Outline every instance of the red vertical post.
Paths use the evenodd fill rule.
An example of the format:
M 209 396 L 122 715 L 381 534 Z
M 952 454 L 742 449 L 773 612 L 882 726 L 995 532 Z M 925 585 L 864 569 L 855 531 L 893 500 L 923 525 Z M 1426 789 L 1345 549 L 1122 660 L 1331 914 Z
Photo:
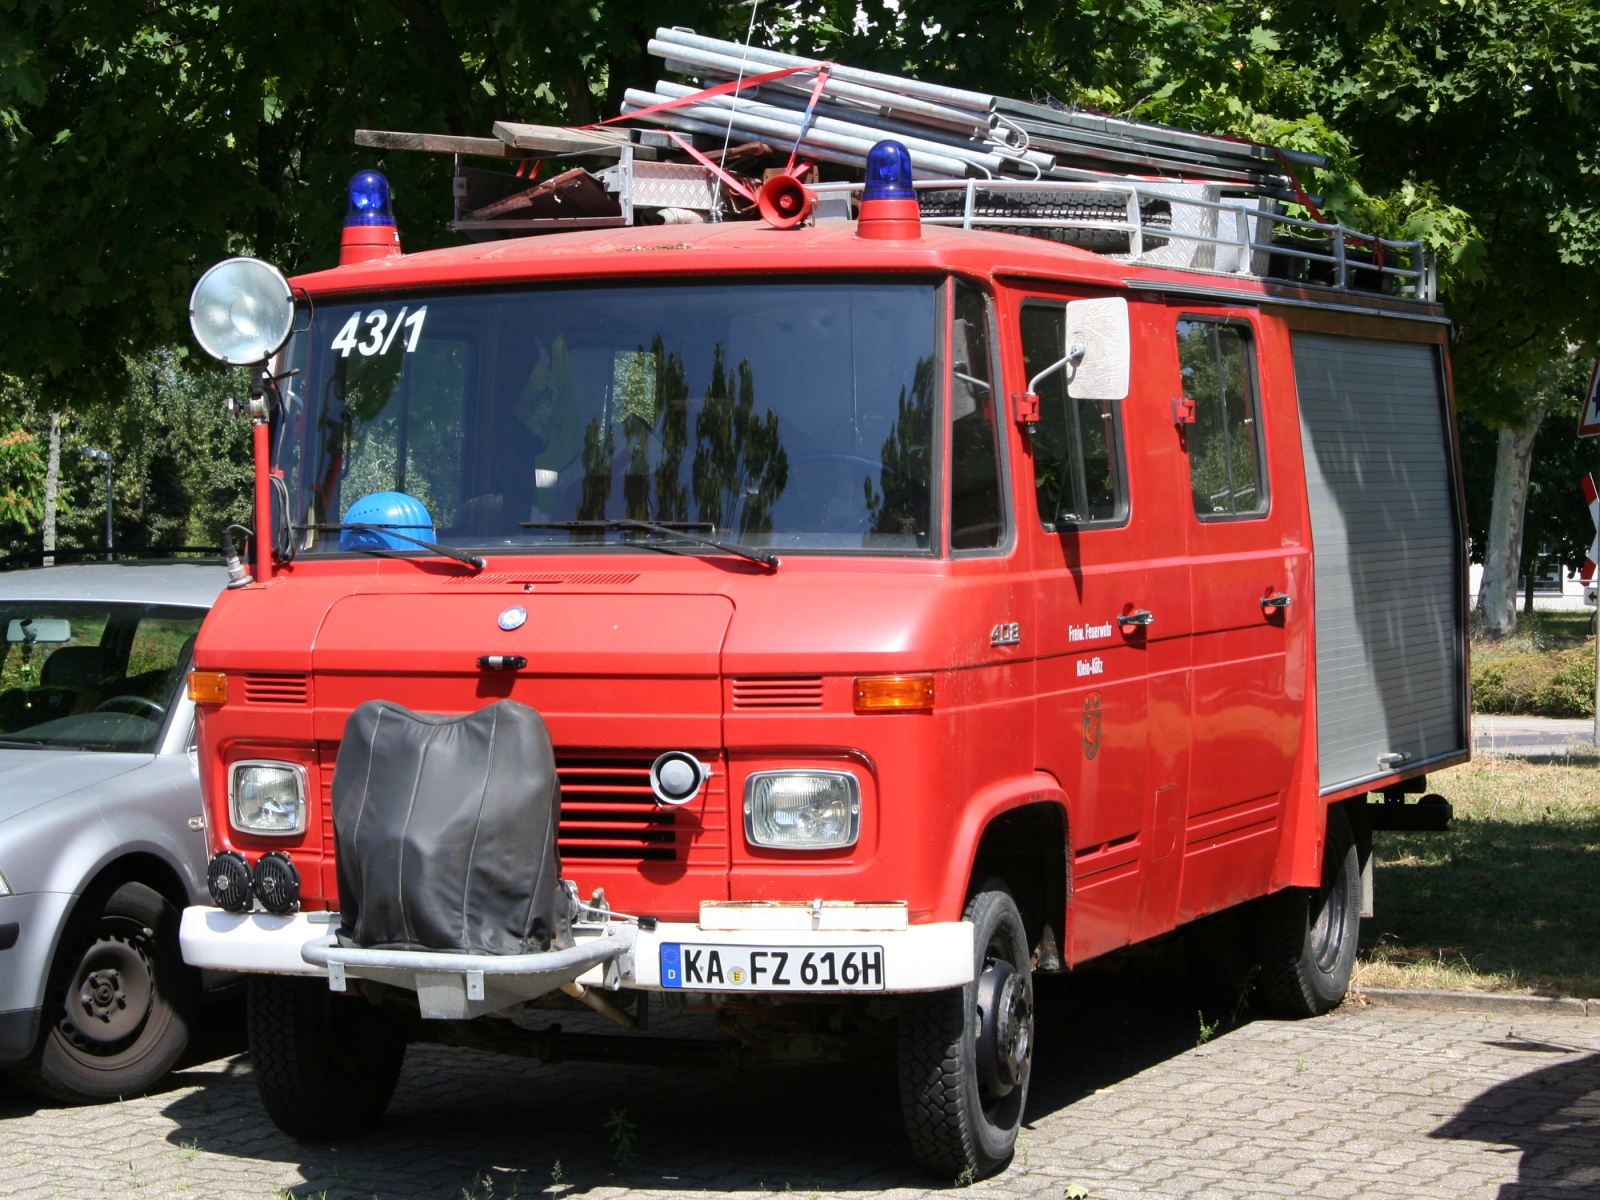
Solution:
M 272 574 L 272 500 L 269 422 L 263 419 L 254 419 L 252 428 L 254 464 L 255 539 L 256 581 L 263 583 L 270 579 Z

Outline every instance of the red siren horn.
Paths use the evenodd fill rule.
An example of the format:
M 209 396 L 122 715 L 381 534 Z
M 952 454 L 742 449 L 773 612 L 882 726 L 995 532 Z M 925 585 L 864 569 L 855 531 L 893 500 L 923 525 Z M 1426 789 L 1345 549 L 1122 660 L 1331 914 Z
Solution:
M 758 208 L 763 219 L 776 229 L 789 229 L 800 225 L 812 212 L 816 203 L 816 195 L 801 184 L 795 176 L 785 173 L 773 176 L 763 185 L 758 196 Z

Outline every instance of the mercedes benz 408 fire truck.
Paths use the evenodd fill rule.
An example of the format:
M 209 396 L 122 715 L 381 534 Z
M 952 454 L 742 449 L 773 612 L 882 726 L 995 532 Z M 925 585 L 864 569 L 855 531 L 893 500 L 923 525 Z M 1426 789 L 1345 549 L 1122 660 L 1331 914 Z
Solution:
M 380 1118 L 410 1042 L 426 1041 L 559 1058 L 748 1064 L 884 1053 L 897 1059 L 906 1128 L 919 1161 L 948 1177 L 997 1171 L 1013 1152 L 1037 1040 L 1032 979 L 1223 913 L 1246 939 L 1258 1002 L 1286 1015 L 1324 1013 L 1344 996 L 1370 891 L 1370 830 L 1439 820 L 1444 802 L 1410 803 L 1429 771 L 1468 757 L 1464 537 L 1443 317 L 1421 246 L 1376 241 L 1220 192 L 1123 181 L 922 180 L 903 145 L 873 148 L 863 180 L 805 186 L 784 173 L 760 191 L 765 220 L 642 219 L 401 255 L 381 176 L 356 177 L 344 266 L 287 280 L 255 259 L 220 263 L 195 290 L 193 324 L 208 350 L 252 369 L 257 501 L 251 549 L 199 634 L 193 665 L 216 905 L 186 911 L 181 944 L 190 964 L 249 973 L 251 1053 L 268 1113 L 290 1134 L 334 1137 Z M 684 1011 L 709 1014 L 704 1038 L 661 1038 L 649 1022 Z M 610 1034 L 550 1028 L 560 1005 L 601 1013 Z

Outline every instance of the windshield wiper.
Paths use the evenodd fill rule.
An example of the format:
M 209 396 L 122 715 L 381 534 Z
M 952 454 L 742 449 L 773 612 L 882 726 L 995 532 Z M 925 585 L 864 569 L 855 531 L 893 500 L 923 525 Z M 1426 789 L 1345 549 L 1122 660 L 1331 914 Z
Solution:
M 519 527 L 528 529 L 603 530 L 635 530 L 673 537 L 712 548 L 774 570 L 780 565 L 780 559 L 774 554 L 738 544 L 700 536 L 688 531 L 695 528 L 715 528 L 713 524 L 703 522 L 661 523 L 629 518 L 616 519 L 580 520 L 545 522 L 521 522 Z
M 401 528 L 413 527 L 365 523 L 336 523 L 332 524 L 310 524 L 293 526 L 297 530 L 310 530 L 325 532 L 352 530 L 380 532 L 414 544 L 436 554 L 456 561 L 480 571 L 487 566 L 485 559 L 456 549 L 420 539 L 397 531 Z M 352 550 L 379 552 L 388 548 L 371 546 L 352 546 Z

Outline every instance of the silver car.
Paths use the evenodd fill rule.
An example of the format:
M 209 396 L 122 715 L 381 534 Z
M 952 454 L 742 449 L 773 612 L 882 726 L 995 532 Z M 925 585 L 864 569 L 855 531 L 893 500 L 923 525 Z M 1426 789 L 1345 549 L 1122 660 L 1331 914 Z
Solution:
M 52 567 L 0 575 L 0 1064 L 17 1083 L 50 1099 L 76 1103 L 135 1094 L 159 1082 L 186 1047 L 201 998 L 201 977 L 181 959 L 177 934 L 183 907 L 207 902 L 204 818 L 193 746 L 194 713 L 184 681 L 196 632 L 227 578 L 223 567 L 207 563 L 164 562 Z

